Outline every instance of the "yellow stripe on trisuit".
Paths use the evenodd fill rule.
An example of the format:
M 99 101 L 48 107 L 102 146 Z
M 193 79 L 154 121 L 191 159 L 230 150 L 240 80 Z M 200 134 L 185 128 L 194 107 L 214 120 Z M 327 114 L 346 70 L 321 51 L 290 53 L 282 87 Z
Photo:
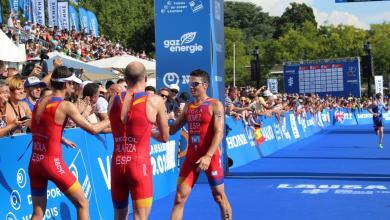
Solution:
M 134 106 L 141 103 L 146 101 L 146 97 L 141 97 L 143 98 L 138 99 L 133 102 L 133 106 Z
M 152 205 L 153 197 L 151 197 L 147 198 L 138 200 L 133 200 L 133 205 L 138 208 L 144 208 L 151 207 Z
M 71 194 L 75 192 L 80 189 L 81 189 L 81 186 L 79 182 L 77 181 L 75 181 L 75 183 L 71 185 L 67 191 L 67 193 Z

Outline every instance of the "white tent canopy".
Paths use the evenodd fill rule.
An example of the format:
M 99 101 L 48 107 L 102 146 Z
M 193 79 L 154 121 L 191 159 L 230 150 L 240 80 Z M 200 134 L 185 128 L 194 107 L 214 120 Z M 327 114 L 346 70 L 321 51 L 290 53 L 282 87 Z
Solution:
M 22 50 L 12 42 L 12 40 L 7 37 L 5 33 L 1 30 L 0 31 L 0 60 L 8 62 L 24 62 L 26 61 L 26 57 L 25 50 Z
M 98 67 L 106 69 L 124 69 L 129 63 L 134 61 L 138 61 L 144 64 L 146 68 L 147 73 L 155 73 L 156 71 L 156 63 L 152 61 L 150 61 L 132 56 L 130 55 L 123 55 L 121 56 L 117 56 L 109 58 L 88 62 L 88 64 Z
M 53 66 L 53 60 L 58 58 L 61 59 L 64 65 L 70 68 L 71 67 L 77 69 L 81 68 L 84 69 L 84 74 L 82 78 L 86 80 L 106 80 L 111 79 L 118 78 L 116 75 L 109 71 L 89 64 L 76 59 L 59 52 L 55 51 L 48 54 L 49 58 L 47 61 L 49 71 L 53 71 L 54 67 Z

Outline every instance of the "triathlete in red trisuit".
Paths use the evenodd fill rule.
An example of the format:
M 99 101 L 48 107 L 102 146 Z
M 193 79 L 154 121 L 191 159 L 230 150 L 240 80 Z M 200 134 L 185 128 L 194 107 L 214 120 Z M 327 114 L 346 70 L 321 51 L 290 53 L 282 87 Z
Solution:
M 224 109 L 220 101 L 208 97 L 206 92 L 210 81 L 209 75 L 204 70 L 196 70 L 190 73 L 189 83 L 192 95 L 195 101 L 185 106 L 183 112 L 170 128 L 170 134 L 175 133 L 187 123 L 188 123 L 189 142 L 188 149 L 183 165 L 180 170 L 178 183 L 174 205 L 171 215 L 172 220 L 182 219 L 184 206 L 187 199 L 199 175 L 201 170 L 205 171 L 214 199 L 220 208 L 222 219 L 232 219 L 232 210 L 224 190 L 223 178 L 224 176 L 221 161 L 221 153 L 219 146 L 224 134 Z
M 169 131 L 165 106 L 163 99 L 159 96 L 145 92 L 146 82 L 146 70 L 143 64 L 138 62 L 132 62 L 125 68 L 125 79 L 128 86 L 126 92 L 116 95 L 110 105 L 109 118 L 111 122 L 111 126 L 114 140 L 114 149 L 111 167 L 111 192 L 115 214 L 114 219 L 127 219 L 128 215 L 128 208 L 129 190 L 132 198 L 134 219 L 147 219 L 149 215 L 152 204 L 153 197 L 152 172 L 150 158 L 150 137 L 152 136 L 156 139 L 163 142 L 167 142 L 169 138 Z M 157 125 L 159 132 L 152 132 L 153 123 Z
M 31 219 L 43 219 L 45 212 L 47 200 L 47 188 L 48 180 L 54 182 L 59 189 L 70 199 L 77 209 L 77 215 L 78 219 L 89 219 L 88 202 L 79 183 L 63 161 L 61 146 L 62 133 L 68 117 L 69 117 L 80 127 L 91 133 L 95 134 L 109 126 L 109 119 L 105 120 L 93 126 L 85 119 L 80 114 L 75 106 L 68 101 L 64 101 L 64 97 L 74 92 L 73 86 L 75 82 L 82 82 L 64 66 L 60 66 L 54 70 L 51 80 L 51 85 L 53 89 L 53 94 L 40 100 L 36 105 L 32 114 L 32 121 L 31 125 L 33 144 L 32 154 L 29 165 L 29 173 L 33 206 L 33 214 Z

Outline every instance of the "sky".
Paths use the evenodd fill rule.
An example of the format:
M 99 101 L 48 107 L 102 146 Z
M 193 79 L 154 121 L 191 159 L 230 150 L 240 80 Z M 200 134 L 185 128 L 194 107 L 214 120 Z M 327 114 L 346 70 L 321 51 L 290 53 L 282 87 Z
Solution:
M 273 16 L 280 16 L 284 12 L 286 7 L 292 2 L 305 3 L 313 8 L 316 20 L 320 25 L 330 25 L 332 24 L 337 25 L 339 24 L 352 25 L 360 28 L 369 29 L 370 24 L 374 24 L 386 22 L 390 22 L 390 1 L 361 2 L 349 3 L 335 3 L 335 0 L 230 0 L 228 1 L 250 2 L 262 7 L 264 11 Z

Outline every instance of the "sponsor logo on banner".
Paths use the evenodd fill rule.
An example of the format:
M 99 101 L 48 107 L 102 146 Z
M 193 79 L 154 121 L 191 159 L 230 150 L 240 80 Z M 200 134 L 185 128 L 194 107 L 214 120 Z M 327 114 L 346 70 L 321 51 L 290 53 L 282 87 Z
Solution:
M 17 190 L 13 190 L 10 196 L 10 203 L 13 209 L 17 211 L 18 210 L 20 209 L 21 205 L 21 198 L 20 194 Z
M 363 195 L 384 194 L 390 194 L 390 192 L 386 186 L 382 185 L 355 185 L 325 184 L 280 184 L 275 188 L 283 190 L 296 190 L 303 194 L 319 194 L 330 193 L 342 195 Z
M 188 1 L 178 0 L 169 0 L 163 6 L 161 10 L 159 11 L 163 14 L 175 14 L 182 13 L 186 10 L 190 9 L 193 12 L 191 13 L 196 13 L 203 10 L 205 8 L 204 7 L 201 0 L 192 0 Z
M 177 73 L 173 72 L 169 72 L 165 73 L 163 78 L 163 82 L 166 87 L 168 87 L 173 84 L 179 85 L 180 83 L 183 84 L 188 84 L 189 82 L 190 75 L 182 75 L 180 80 L 180 76 Z
M 342 123 L 344 122 L 344 113 L 341 111 L 337 110 L 337 112 L 336 110 L 334 116 L 336 121 Z
M 22 168 L 20 168 L 17 173 L 17 178 L 16 178 L 18 186 L 22 189 L 25 187 L 27 180 L 27 178 L 25 170 Z
M 290 123 L 294 138 L 297 139 L 301 138 L 300 137 L 300 134 L 296 123 L 296 119 L 294 114 L 289 114 L 290 118 Z
M 329 112 L 325 111 L 327 112 L 323 112 L 321 113 L 322 121 L 325 122 L 330 123 L 330 117 Z
M 231 149 L 246 145 L 247 143 L 248 145 L 248 141 L 244 134 L 239 134 L 241 135 L 236 135 L 231 137 L 227 137 L 226 140 L 228 147 L 228 149 Z
M 356 117 L 359 119 L 363 119 L 372 118 L 372 114 L 368 113 L 360 113 L 356 114 Z
M 279 140 L 283 139 L 283 137 L 281 129 L 279 124 L 278 123 L 274 123 L 276 124 L 273 124 L 274 132 L 274 136 L 275 136 L 277 141 L 281 141 Z
M 285 139 L 290 140 L 291 138 L 291 136 L 288 130 L 287 129 L 287 121 L 286 117 L 283 117 L 282 120 L 282 124 L 281 126 L 283 133 Z
M 189 32 L 184 34 L 179 38 L 181 39 L 168 40 L 164 40 L 163 43 L 164 48 L 168 49 L 170 52 L 175 53 L 190 53 L 192 54 L 203 51 L 203 45 L 198 44 L 196 43 L 192 43 L 194 42 L 196 38 L 197 32 Z
M 166 143 L 160 143 L 152 145 L 151 146 L 151 163 L 153 171 L 153 175 L 159 175 L 164 173 L 175 168 L 176 166 L 175 155 L 175 151 L 176 141 L 172 140 Z
M 265 136 L 266 140 L 266 141 L 270 141 L 275 139 L 275 136 L 271 126 L 266 126 L 261 129 L 262 130 L 262 134 Z
M 17 220 L 16 216 L 14 216 L 16 215 L 11 212 L 8 212 L 5 219 L 8 220 Z

